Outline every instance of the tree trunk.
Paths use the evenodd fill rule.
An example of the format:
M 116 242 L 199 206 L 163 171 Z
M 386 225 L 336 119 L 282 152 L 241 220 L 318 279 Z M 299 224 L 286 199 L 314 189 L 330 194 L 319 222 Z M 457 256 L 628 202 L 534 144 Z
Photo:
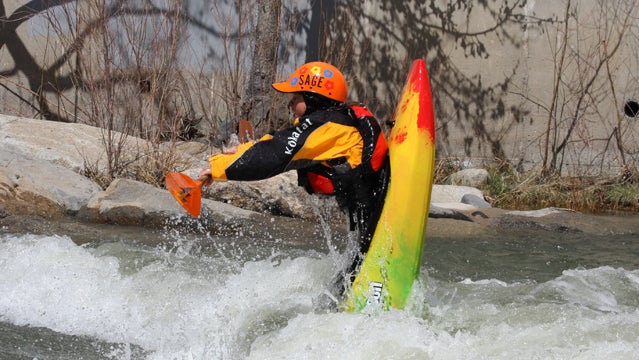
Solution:
M 317 61 L 328 61 L 323 51 L 325 51 L 326 41 L 326 31 L 328 31 L 328 27 L 326 25 L 334 16 L 336 4 L 334 0 L 313 0 L 312 3 L 311 16 L 309 29 L 307 34 L 306 57 L 306 62 Z
M 253 53 L 252 66 L 249 76 L 248 82 L 242 107 L 242 117 L 257 125 L 264 121 L 269 121 L 271 107 L 269 102 L 271 85 L 274 81 L 277 67 L 277 59 L 278 49 L 280 42 L 280 26 L 281 0 L 258 0 L 258 14 L 257 27 L 255 33 L 255 44 Z

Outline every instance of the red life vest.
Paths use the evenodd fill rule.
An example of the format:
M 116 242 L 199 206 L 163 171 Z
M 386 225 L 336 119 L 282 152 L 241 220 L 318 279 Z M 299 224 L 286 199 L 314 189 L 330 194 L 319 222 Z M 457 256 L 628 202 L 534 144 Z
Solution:
M 362 137 L 363 141 L 362 161 L 353 171 L 347 171 L 342 175 L 349 176 L 351 172 L 354 177 L 357 172 L 359 176 L 375 173 L 379 171 L 383 164 L 388 150 L 388 146 L 383 132 L 377 120 L 369 110 L 368 108 L 362 105 L 351 105 L 349 109 L 351 117 L 355 120 L 351 125 L 356 127 Z M 307 183 L 300 182 L 309 192 L 314 193 L 331 195 L 335 193 L 335 187 L 334 183 L 335 173 L 340 173 L 339 164 L 334 162 L 328 161 L 333 166 L 333 170 L 324 166 L 317 166 L 305 171 Z M 345 163 L 350 170 L 350 165 Z

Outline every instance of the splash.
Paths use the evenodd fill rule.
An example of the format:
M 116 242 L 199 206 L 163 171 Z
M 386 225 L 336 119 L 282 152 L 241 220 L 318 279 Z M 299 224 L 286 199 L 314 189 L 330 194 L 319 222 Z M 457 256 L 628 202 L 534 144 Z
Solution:
M 313 301 L 333 273 L 336 258 L 310 250 L 300 251 L 292 249 L 272 252 L 269 257 L 235 256 L 227 247 L 222 257 L 215 247 L 207 248 L 204 243 L 225 242 L 228 247 L 241 239 L 183 239 L 171 246 L 149 246 L 130 241 L 96 243 L 78 246 L 66 236 L 4 235 L 0 239 L 0 320 L 35 336 L 27 342 L 35 344 L 44 336 L 37 326 L 65 336 L 51 337 L 63 342 L 54 346 L 73 348 L 79 339 L 89 339 L 88 344 L 102 344 L 81 351 L 101 351 L 98 357 L 114 359 L 213 359 L 226 358 L 239 359 L 422 358 L 426 359 L 599 358 L 634 359 L 639 349 L 639 271 L 607 266 L 588 269 L 570 269 L 547 281 L 506 281 L 495 278 L 442 280 L 424 270 L 406 311 L 390 311 L 373 316 L 319 311 L 313 307 Z M 79 352 L 76 357 L 96 357 L 89 352 Z M 9 345 L 2 343 L 0 352 Z

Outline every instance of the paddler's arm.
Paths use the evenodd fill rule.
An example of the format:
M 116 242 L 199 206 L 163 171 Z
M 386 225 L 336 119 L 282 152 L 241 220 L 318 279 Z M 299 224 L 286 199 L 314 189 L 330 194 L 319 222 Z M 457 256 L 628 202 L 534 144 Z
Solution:
M 260 180 L 268 178 L 283 172 L 292 159 L 294 152 L 287 150 L 287 146 L 286 141 L 288 132 L 284 130 L 272 135 L 266 135 L 254 143 L 251 142 L 239 145 L 237 151 L 232 154 L 218 154 L 209 158 L 210 167 L 201 171 L 199 175 L 199 179 L 203 179 L 210 175 L 211 180 L 204 184 L 208 185 L 213 181 L 239 180 L 243 181 Z
M 209 158 L 209 167 L 201 170 L 198 176 L 198 181 L 206 180 L 202 185 L 209 186 L 215 181 L 226 181 L 227 177 L 224 170 L 225 166 L 222 164 L 228 164 L 234 162 L 237 158 L 241 157 L 244 152 L 254 145 L 253 141 L 238 145 L 233 153 L 225 153 L 214 155 Z
M 234 151 L 229 153 L 227 152 L 214 155 L 209 158 L 209 167 L 201 170 L 198 176 L 198 180 L 205 180 L 206 178 L 210 179 L 203 184 L 209 186 L 215 181 L 224 181 L 228 180 L 225 169 L 230 164 L 236 161 L 251 147 L 256 143 L 252 142 L 246 142 L 235 147 Z M 266 136 L 259 140 L 264 140 L 267 136 Z
M 239 180 L 244 181 L 261 180 L 275 176 L 285 171 L 309 166 L 330 159 L 342 157 L 359 152 L 360 156 L 350 156 L 353 167 L 357 166 L 361 157 L 361 137 L 355 128 L 324 121 L 325 113 L 320 113 L 318 118 L 307 116 L 301 120 L 297 119 L 294 126 L 263 137 L 257 142 L 240 145 L 237 152 L 233 154 L 218 154 L 209 158 L 210 168 L 203 170 L 200 174 L 200 179 L 210 175 L 214 181 Z

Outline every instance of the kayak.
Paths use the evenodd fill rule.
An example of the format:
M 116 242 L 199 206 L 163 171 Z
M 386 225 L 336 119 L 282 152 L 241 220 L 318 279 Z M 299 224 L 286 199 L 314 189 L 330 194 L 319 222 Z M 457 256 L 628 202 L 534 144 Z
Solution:
M 368 251 L 345 299 L 344 310 L 351 312 L 363 312 L 370 308 L 387 310 L 391 308 L 404 309 L 409 299 L 414 282 L 419 275 L 428 217 L 434 172 L 435 154 L 435 136 L 433 103 L 426 64 L 422 58 L 413 63 L 393 117 L 394 124 L 389 137 L 390 181 L 383 208 Z

